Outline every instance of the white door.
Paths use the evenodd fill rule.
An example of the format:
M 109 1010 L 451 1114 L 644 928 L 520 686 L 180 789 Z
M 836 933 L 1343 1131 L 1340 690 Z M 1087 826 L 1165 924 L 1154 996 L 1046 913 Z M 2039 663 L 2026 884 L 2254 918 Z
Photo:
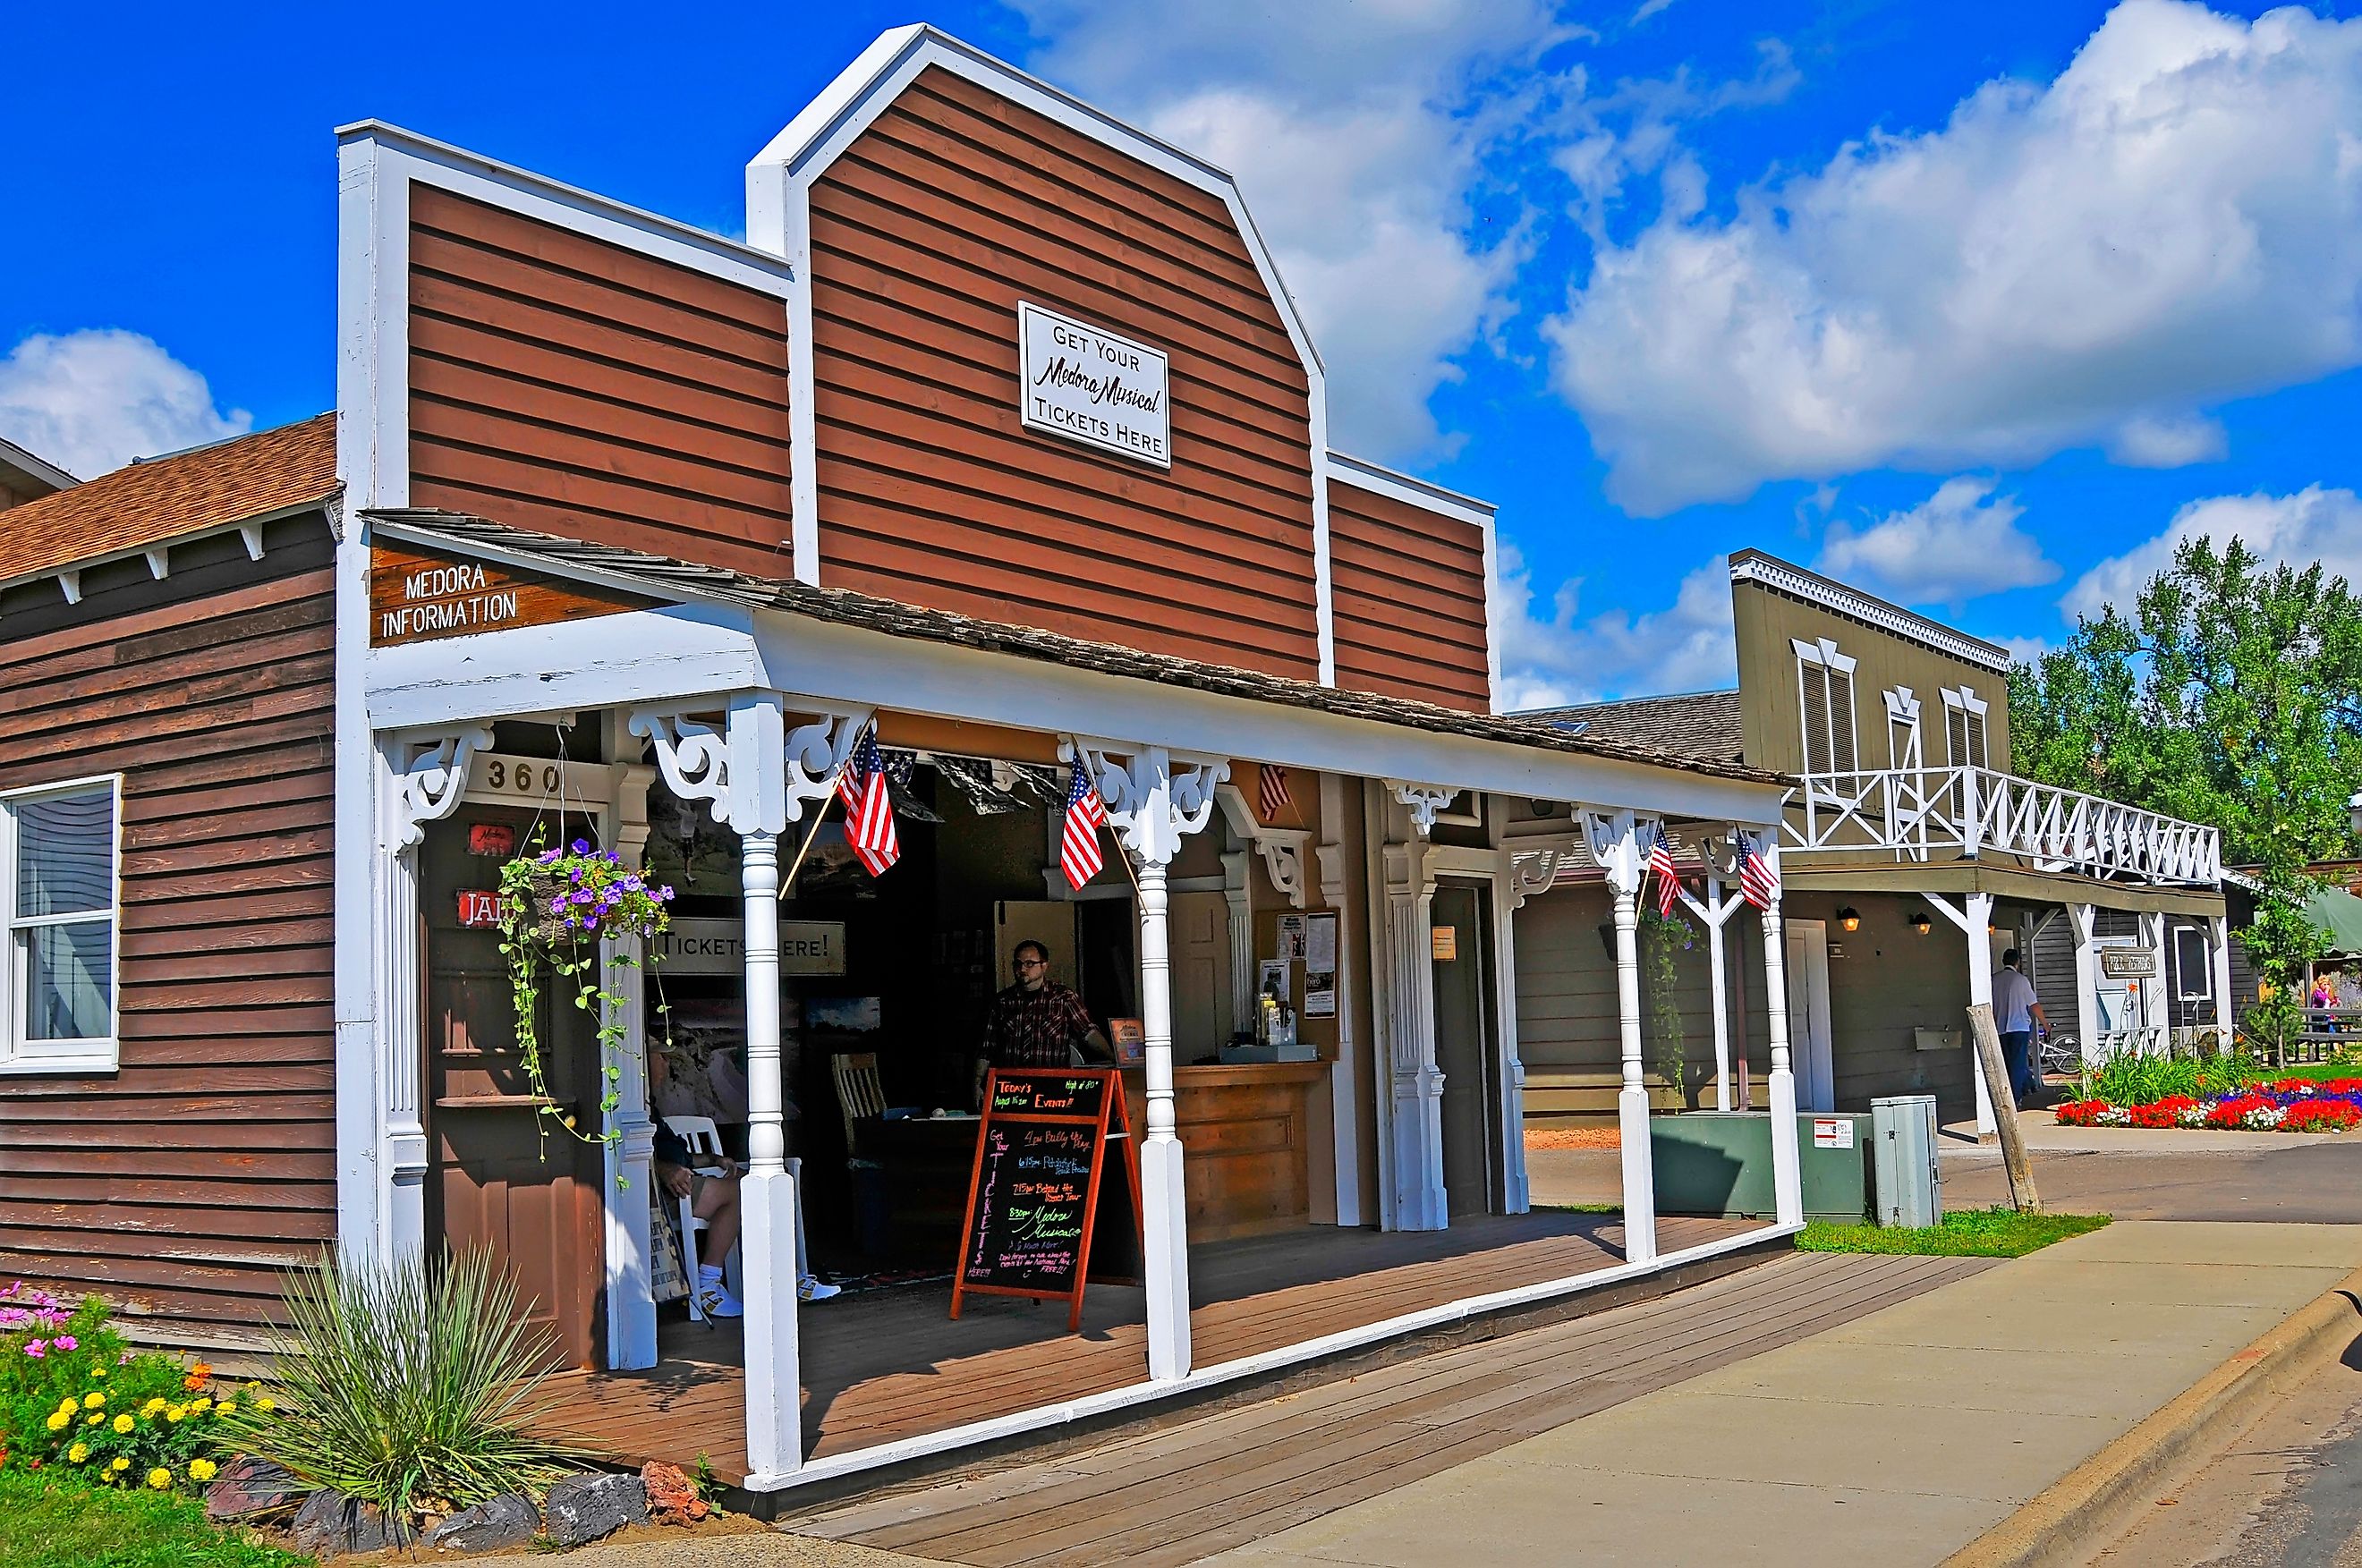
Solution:
M 1171 1001 L 1175 1063 L 1188 1063 L 1213 1055 L 1231 1033 L 1227 896 L 1220 892 L 1174 894 L 1170 906 Z
M 1835 1111 L 1834 1079 L 1829 1013 L 1829 981 L 1825 923 L 1790 918 L 1783 921 L 1786 942 L 1786 980 L 1789 1000 L 1788 1027 L 1799 1110 Z

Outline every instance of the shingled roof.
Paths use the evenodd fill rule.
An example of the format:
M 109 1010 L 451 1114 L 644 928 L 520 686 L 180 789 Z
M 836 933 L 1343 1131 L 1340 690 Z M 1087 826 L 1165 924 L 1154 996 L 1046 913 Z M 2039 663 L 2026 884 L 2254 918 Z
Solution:
M 1054 663 L 1096 673 L 1555 751 L 1590 755 L 1750 783 L 1779 783 L 1780 775 L 1736 763 L 1569 729 L 1529 716 L 1491 716 L 1076 639 L 1038 629 L 985 621 L 845 590 L 762 577 L 594 543 L 554 538 L 462 513 L 428 510 L 382 510 L 361 514 L 397 536 L 446 546 L 463 554 L 488 548 L 628 580 L 657 594 L 722 600 L 919 640 Z
M 1733 764 L 1743 763 L 1739 692 L 1735 689 L 1637 698 L 1559 708 L 1527 710 L 1514 717 L 1571 729 L 1580 725 L 1584 737 L 1680 755 L 1694 760 Z
M 17 580 L 325 500 L 336 493 L 336 414 L 326 413 L 303 422 L 142 462 L 0 512 L 0 582 Z

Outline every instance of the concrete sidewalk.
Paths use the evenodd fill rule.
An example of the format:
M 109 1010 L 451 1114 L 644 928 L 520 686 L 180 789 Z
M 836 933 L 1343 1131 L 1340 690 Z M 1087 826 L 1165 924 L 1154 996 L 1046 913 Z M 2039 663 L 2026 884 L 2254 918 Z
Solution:
M 2362 1226 L 2124 1222 L 1807 1339 L 1618 1406 L 1214 1559 L 1228 1563 L 1460 1564 L 1475 1552 L 1517 1561 L 1795 1563 L 1937 1563 L 2362 1264 Z

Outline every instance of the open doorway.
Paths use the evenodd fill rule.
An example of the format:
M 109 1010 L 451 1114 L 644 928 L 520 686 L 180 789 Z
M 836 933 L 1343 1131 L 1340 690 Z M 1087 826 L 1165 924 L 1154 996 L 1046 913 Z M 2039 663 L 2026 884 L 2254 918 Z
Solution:
M 1784 919 L 1789 1032 L 1798 1109 L 1811 1111 L 1836 1110 L 1829 1005 L 1828 954 L 1824 921 Z
M 1437 1062 L 1444 1076 L 1441 1113 L 1444 1171 L 1448 1212 L 1452 1216 L 1489 1212 L 1497 1207 L 1501 1186 L 1494 1110 L 1497 1103 L 1498 1058 L 1491 932 L 1491 890 L 1485 883 L 1440 880 L 1431 904 L 1431 948 Z

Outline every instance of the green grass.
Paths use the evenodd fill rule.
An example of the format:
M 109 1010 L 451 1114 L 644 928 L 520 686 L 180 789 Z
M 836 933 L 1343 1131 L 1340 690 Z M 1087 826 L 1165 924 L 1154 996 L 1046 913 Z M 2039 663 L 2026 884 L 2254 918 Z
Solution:
M 1948 1213 L 1937 1227 L 1913 1228 L 1838 1224 L 1821 1221 L 1810 1222 L 1796 1242 L 1800 1251 L 1926 1255 L 2016 1257 L 2059 1241 L 2096 1230 L 2111 1223 L 2108 1215 L 2022 1214 L 2003 1206 L 1987 1210 Z
M 313 1560 L 259 1544 L 207 1524 L 200 1503 L 188 1496 L 105 1488 L 11 1469 L 0 1474 L 0 1563 L 12 1568 L 302 1568 Z
M 1534 1209 L 1546 1212 L 1574 1213 L 1606 1214 L 1620 1213 L 1622 1210 L 1621 1202 L 1587 1202 L 1584 1203 L 1554 1204 L 1539 1203 L 1531 1205 Z
M 2316 1081 L 2362 1078 L 2362 1067 L 2352 1063 L 2311 1063 L 2294 1064 L 2277 1071 L 2267 1071 L 2264 1076 L 2268 1079 L 2295 1078 Z

